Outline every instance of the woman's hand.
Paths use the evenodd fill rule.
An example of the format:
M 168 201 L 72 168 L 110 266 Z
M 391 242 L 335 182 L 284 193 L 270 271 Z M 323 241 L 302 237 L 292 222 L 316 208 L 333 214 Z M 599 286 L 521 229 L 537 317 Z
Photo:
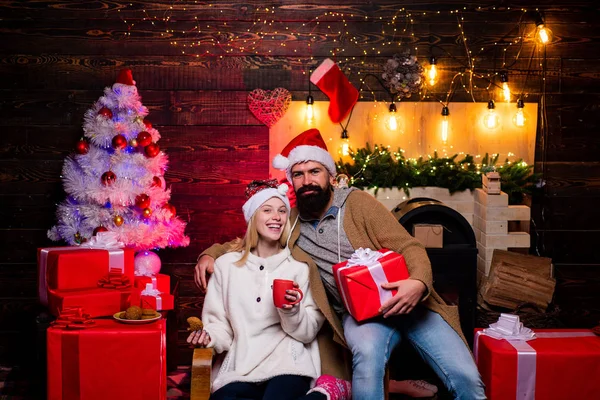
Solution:
M 301 296 L 299 292 L 295 290 L 291 289 L 287 290 L 286 289 L 286 294 L 285 299 L 290 302 L 296 302 Z M 297 304 L 285 304 L 281 307 L 286 310 L 292 310 Z M 293 284 L 294 288 L 299 288 L 299 287 L 298 283 L 294 281 Z
M 205 347 L 209 344 L 211 340 L 209 334 L 204 330 L 197 330 L 199 331 L 195 331 L 191 332 L 187 339 L 187 343 L 192 344 L 195 346 L 201 347 Z

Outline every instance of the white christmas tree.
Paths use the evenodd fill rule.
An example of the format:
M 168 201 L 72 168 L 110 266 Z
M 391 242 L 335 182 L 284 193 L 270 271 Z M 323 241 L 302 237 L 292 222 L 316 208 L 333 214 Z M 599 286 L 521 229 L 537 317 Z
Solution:
M 128 247 L 138 250 L 147 250 L 168 247 L 188 246 L 189 238 L 184 234 L 185 223 L 177 217 L 175 207 L 168 203 L 172 192 L 166 186 L 164 175 L 169 160 L 158 145 L 160 134 L 145 118 L 148 113 L 147 107 L 143 106 L 130 70 L 122 70 L 114 86 L 105 88 L 104 94 L 85 114 L 83 127 L 84 137 L 77 143 L 76 154 L 66 157 L 62 172 L 64 188 L 69 197 L 57 207 L 58 224 L 49 230 L 48 237 L 53 240 L 63 240 L 72 245 L 84 243 L 99 231 L 110 231 L 115 233 L 119 241 Z

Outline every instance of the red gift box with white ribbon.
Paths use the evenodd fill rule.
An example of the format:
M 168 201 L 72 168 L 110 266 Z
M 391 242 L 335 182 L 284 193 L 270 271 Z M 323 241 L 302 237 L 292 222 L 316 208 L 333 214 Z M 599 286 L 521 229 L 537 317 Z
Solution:
M 333 265 L 333 274 L 343 302 L 347 310 L 359 322 L 380 315 L 378 311 L 382 304 L 396 294 L 397 290 L 386 290 L 381 287 L 382 283 L 394 282 L 410 278 L 408 270 L 403 256 L 387 249 L 382 249 L 378 251 L 360 248 L 352 256 L 350 260 Z
M 503 338 L 492 333 L 490 337 L 487 330 L 476 329 L 475 334 L 474 352 L 479 370 L 486 388 L 486 394 L 490 400 L 565 400 L 598 398 L 600 394 L 600 381 L 594 377 L 600 377 L 600 338 L 589 329 L 536 329 L 532 331 L 534 338 L 516 339 L 508 335 Z
M 123 277 L 123 281 L 133 283 L 134 277 L 134 250 L 122 248 L 123 244 L 116 241 L 115 236 L 107 232 L 99 232 L 89 244 L 80 246 L 56 247 L 38 249 L 38 292 L 40 301 L 43 305 L 48 306 L 48 290 L 57 290 L 62 291 L 88 289 L 98 287 L 98 281 L 110 273 L 114 274 L 118 271 Z
M 161 273 L 153 275 L 136 275 L 134 279 L 134 286 L 142 290 L 146 289 L 146 284 L 152 284 L 152 288 L 164 293 L 170 293 L 170 276 L 165 274 L 159 274 Z
M 48 399 L 104 400 L 109 399 L 154 400 L 165 400 L 167 392 L 166 375 L 166 325 L 163 319 L 147 324 L 125 324 L 112 320 L 96 320 L 94 326 L 88 329 L 67 329 L 57 326 L 50 327 L 47 331 L 47 355 Z
M 165 293 L 153 288 L 151 283 L 147 283 L 145 289 L 141 291 L 141 301 L 140 306 L 143 308 L 148 308 L 158 310 L 170 310 L 174 309 L 174 296 L 167 292 Z

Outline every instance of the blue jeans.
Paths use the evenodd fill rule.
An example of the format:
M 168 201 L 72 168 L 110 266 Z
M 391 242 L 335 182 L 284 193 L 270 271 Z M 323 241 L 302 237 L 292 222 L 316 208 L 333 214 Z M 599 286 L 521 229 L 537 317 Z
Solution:
M 355 319 L 348 314 L 343 315 L 343 326 L 346 340 L 353 355 L 352 400 L 373 400 L 384 399 L 384 382 L 385 368 L 393 350 L 403 338 L 408 340 L 428 365 L 433 369 L 456 399 L 465 400 L 486 399 L 483 383 L 469 349 L 457 333 L 443 319 L 439 314 L 418 306 L 410 314 L 368 321 L 358 324 Z

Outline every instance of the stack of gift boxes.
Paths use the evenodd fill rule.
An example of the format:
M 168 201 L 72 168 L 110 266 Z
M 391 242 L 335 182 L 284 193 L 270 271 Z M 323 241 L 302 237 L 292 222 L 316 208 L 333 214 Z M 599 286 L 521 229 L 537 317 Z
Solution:
M 56 323 L 47 330 L 48 399 L 75 398 L 79 399 L 124 398 L 164 399 L 166 395 L 166 325 L 164 320 L 138 325 L 124 324 L 113 319 L 113 315 L 132 306 L 162 310 L 169 310 L 174 308 L 174 297 L 169 292 L 171 278 L 167 275 L 136 276 L 134 272 L 134 250 L 117 248 L 107 249 L 72 247 L 43 248 L 38 250 L 38 288 L 40 301 L 60 322 L 77 310 L 88 318 L 95 319 L 93 324 L 74 324 Z

